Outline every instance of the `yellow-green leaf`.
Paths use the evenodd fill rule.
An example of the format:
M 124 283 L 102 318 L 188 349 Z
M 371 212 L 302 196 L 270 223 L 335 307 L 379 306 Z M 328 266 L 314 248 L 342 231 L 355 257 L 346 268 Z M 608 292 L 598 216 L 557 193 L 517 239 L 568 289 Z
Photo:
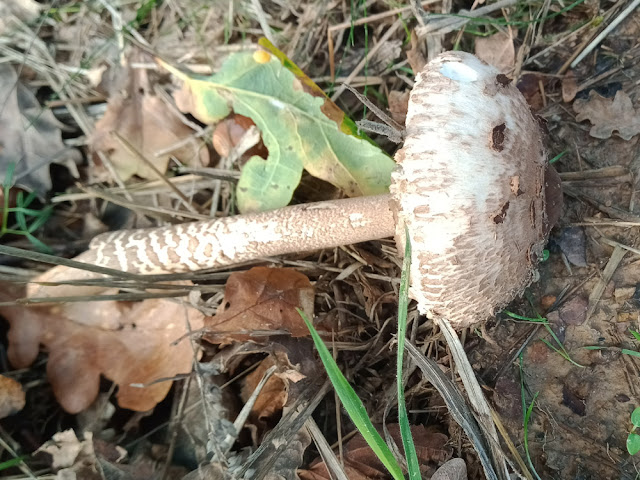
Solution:
M 274 56 L 263 50 L 252 52 L 242 52 L 230 56 L 217 73 L 208 77 L 185 73 L 165 64 L 166 68 L 183 80 L 190 96 L 190 113 L 206 124 L 216 123 L 233 111 L 251 118 L 261 133 L 263 141 L 269 152 L 267 160 L 255 155 L 244 165 L 237 189 L 238 208 L 242 212 L 263 211 L 282 207 L 288 204 L 304 170 L 344 190 L 348 196 L 372 195 L 388 192 L 390 174 L 394 164 L 393 160 L 367 139 L 343 133 L 338 125 L 324 114 L 321 109 L 326 99 L 313 96 L 303 90 L 299 80 Z

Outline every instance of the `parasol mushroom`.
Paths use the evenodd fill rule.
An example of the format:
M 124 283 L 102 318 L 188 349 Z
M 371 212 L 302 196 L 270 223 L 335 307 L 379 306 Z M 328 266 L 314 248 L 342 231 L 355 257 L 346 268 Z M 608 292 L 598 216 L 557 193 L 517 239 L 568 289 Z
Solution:
M 88 250 L 75 258 L 81 262 L 137 273 L 183 272 L 228 265 L 261 257 L 318 249 L 394 236 L 403 251 L 405 225 L 413 245 L 410 295 L 418 301 L 419 311 L 435 318 L 446 317 L 456 329 L 484 320 L 521 293 L 532 280 L 550 229 L 560 215 L 561 196 L 559 175 L 547 163 L 541 130 L 522 95 L 507 77 L 469 53 L 448 51 L 430 62 L 418 76 L 410 97 L 404 147 L 397 152 L 390 195 L 356 198 L 292 206 L 274 211 L 136 231 L 118 231 L 95 237 Z M 96 273 L 57 266 L 36 278 L 34 282 L 58 282 L 76 278 L 96 278 Z M 57 296 L 70 287 L 30 285 L 29 296 Z

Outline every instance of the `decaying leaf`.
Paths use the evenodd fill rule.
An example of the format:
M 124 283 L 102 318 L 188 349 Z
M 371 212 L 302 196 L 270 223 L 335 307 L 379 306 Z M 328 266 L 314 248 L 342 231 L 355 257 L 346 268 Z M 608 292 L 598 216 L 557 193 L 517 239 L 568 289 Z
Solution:
M 80 160 L 80 154 L 77 150 L 68 148 L 62 142 L 61 125 L 50 110 L 41 106 L 36 98 L 19 80 L 14 68 L 9 63 L 2 63 L 0 67 L 0 98 L 2 102 L 0 110 L 0 181 L 4 182 L 5 174 L 10 165 L 14 164 L 13 184 L 35 192 L 42 198 L 51 188 L 49 165 L 54 162 L 65 165 L 75 174 L 75 161 Z
M 381 462 L 368 445 L 362 436 L 358 434 L 344 446 L 344 469 L 349 480 L 366 480 L 388 478 L 388 472 Z M 423 478 L 429 478 L 434 472 L 437 466 L 441 465 L 451 457 L 452 451 L 450 447 L 446 446 L 449 437 L 441 433 L 430 431 L 422 425 L 413 425 L 411 429 Z M 331 477 L 325 464 L 318 459 L 309 469 L 299 471 L 299 475 L 302 480 L 329 480 Z M 402 445 L 399 424 L 389 424 L 387 428 L 392 438 L 398 446 Z M 381 428 L 376 427 L 380 432 L 382 434 Z
M 109 100 L 105 114 L 96 124 L 95 130 L 89 140 L 92 151 L 101 151 L 108 154 L 122 180 L 126 180 L 135 175 L 148 179 L 157 179 L 157 174 L 136 153 L 143 156 L 162 173 L 166 171 L 170 157 L 174 157 L 184 164 L 192 167 L 205 166 L 209 162 L 208 152 L 204 144 L 194 136 L 195 132 L 181 121 L 178 112 L 168 106 L 166 102 L 153 92 L 153 86 L 145 69 L 133 69 L 128 65 L 124 74 L 126 79 L 124 91 L 113 94 Z M 133 53 L 130 58 L 131 63 L 146 59 L 141 53 Z M 180 143 L 178 148 L 166 150 Z
M 259 267 L 255 267 L 246 272 L 231 274 L 227 282 L 223 301 L 218 313 L 214 317 L 205 317 L 205 327 L 207 332 L 203 338 L 212 343 L 228 343 L 235 340 L 242 341 L 250 338 L 250 333 L 258 331 L 267 334 L 272 331 L 276 334 L 289 333 L 294 337 L 308 336 L 309 332 L 296 309 L 300 307 L 311 319 L 313 315 L 314 289 L 306 276 L 292 269 Z
M 467 470 L 465 462 L 460 458 L 453 458 L 440 467 L 431 478 L 431 480 L 467 480 Z
M 24 408 L 25 404 L 25 394 L 20 383 L 12 378 L 0 375 L 0 419 L 7 417 L 16 413 Z
M 14 0 L 10 2 L 0 2 L 0 35 L 8 35 L 10 28 L 15 27 L 21 23 L 29 23 L 36 20 L 43 7 L 44 6 L 33 0 Z M 0 98 L 7 98 L 5 97 L 0 95 Z
M 252 410 L 251 418 L 254 423 L 258 422 L 263 423 L 275 416 L 280 414 L 288 399 L 289 383 L 301 381 L 305 376 L 292 366 L 284 352 L 274 352 L 261 362 L 259 366 L 245 377 L 241 391 L 241 396 L 244 402 L 252 395 L 267 370 L 274 366 L 278 367 L 275 373 L 268 379 L 257 398 Z
M 577 113 L 576 120 L 580 122 L 588 119 L 593 125 L 590 131 L 590 135 L 595 138 L 604 139 L 609 138 L 615 131 L 617 135 L 625 140 L 629 140 L 640 132 L 640 111 L 634 108 L 630 97 L 624 92 L 620 90 L 616 94 L 614 99 L 606 98 L 601 96 L 593 90 L 589 94 L 589 100 L 583 100 L 581 99 L 574 101 L 573 107 L 575 112 Z
M 175 98 L 182 111 L 191 113 L 203 123 L 214 124 L 232 112 L 249 117 L 256 123 L 269 154 L 268 158 L 253 157 L 244 165 L 237 189 L 238 206 L 241 212 L 263 211 L 287 206 L 305 168 L 313 176 L 329 182 L 345 191 L 348 196 L 371 195 L 387 192 L 394 161 L 368 140 L 344 133 L 343 126 L 325 115 L 322 110 L 325 100 L 306 93 L 298 79 L 276 57 L 265 51 L 238 53 L 230 56 L 219 72 L 209 77 L 187 74 L 165 64 L 166 68 L 184 82 L 182 91 Z
M 151 458 L 150 454 L 157 452 L 162 453 L 160 448 L 150 448 L 148 453 L 140 449 L 130 460 L 127 455 L 127 450 L 117 445 L 112 444 L 98 438 L 93 438 L 92 432 L 84 432 L 80 441 L 72 429 L 54 434 L 53 438 L 40 447 L 37 451 L 51 455 L 51 467 L 56 473 L 55 480 L 99 480 L 112 479 L 145 480 L 156 478 L 159 470 L 164 463 L 163 458 Z M 170 466 L 168 470 L 164 473 L 167 478 L 181 478 L 186 472 L 183 467 Z M 128 463 L 122 463 L 126 459 Z
M 405 125 L 406 116 L 407 114 L 410 92 L 409 90 L 403 91 L 398 91 L 394 90 L 389 92 L 388 99 L 388 108 L 391 115 L 394 120 L 401 125 Z
M 72 428 L 53 435 L 52 439 L 40 447 L 36 452 L 45 452 L 52 456 L 52 468 L 57 471 L 61 469 L 73 469 L 74 465 L 85 463 L 90 465 L 95 464 L 95 453 L 93 448 L 92 433 L 88 432 L 84 433 L 84 440 L 79 440 Z M 97 475 L 89 478 L 101 478 Z
M 101 374 L 119 386 L 117 396 L 120 407 L 141 411 L 149 410 L 165 397 L 171 386 L 171 381 L 149 382 L 190 372 L 194 354 L 187 337 L 175 345 L 171 344 L 187 334 L 187 319 L 193 330 L 201 328 L 203 314 L 168 299 L 149 299 L 139 302 L 122 302 L 112 301 L 71 303 L 60 306 L 31 308 L 8 306 L 0 308 L 0 313 L 10 322 L 8 358 L 15 368 L 25 368 L 35 361 L 41 343 L 49 352 L 47 371 L 55 396 L 64 409 L 71 413 L 77 413 L 87 408 L 97 398 Z M 7 300 L 23 296 L 8 284 L 2 290 L 2 297 Z M 145 384 L 144 389 L 130 384 Z
M 562 98 L 564 102 L 568 103 L 572 101 L 575 97 L 578 92 L 578 86 L 574 71 L 570 69 L 565 75 L 562 80 Z
M 507 31 L 497 33 L 488 37 L 477 37 L 475 41 L 475 55 L 482 60 L 495 67 L 502 72 L 505 73 L 512 69 L 515 63 L 515 51 L 513 39 L 516 36 Z

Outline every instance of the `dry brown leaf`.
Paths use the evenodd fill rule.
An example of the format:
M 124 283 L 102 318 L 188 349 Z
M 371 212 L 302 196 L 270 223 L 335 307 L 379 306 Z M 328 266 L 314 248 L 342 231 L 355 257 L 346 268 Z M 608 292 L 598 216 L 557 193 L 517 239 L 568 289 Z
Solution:
M 314 289 L 306 276 L 292 269 L 259 267 L 253 267 L 250 271 L 231 274 L 226 285 L 225 296 L 216 316 L 205 318 L 206 340 L 212 343 L 229 343 L 234 340 L 241 341 L 248 339 L 251 331 L 287 331 L 294 337 L 309 336 L 309 331 L 295 308 L 301 308 L 309 318 L 313 318 Z
M 17 368 L 25 368 L 35 361 L 41 343 L 49 352 L 47 371 L 55 396 L 64 409 L 70 413 L 77 413 L 87 408 L 97 398 L 101 374 L 120 386 L 117 395 L 119 406 L 133 410 L 144 411 L 152 408 L 165 397 L 171 386 L 171 381 L 158 382 L 141 388 L 130 385 L 134 383 L 147 384 L 156 380 L 190 372 L 194 354 L 187 338 L 175 345 L 171 343 L 187 334 L 186 315 L 193 330 L 201 329 L 203 314 L 168 299 L 149 299 L 141 302 L 121 302 L 111 301 L 70 303 L 63 306 L 30 308 L 9 306 L 1 307 L 0 312 L 10 323 L 8 359 Z M 5 285 L 0 294 L 6 300 L 24 296 L 9 285 Z
M 467 480 L 467 470 L 465 462 L 460 458 L 453 458 L 440 467 L 434 474 L 430 480 Z
M 50 109 L 42 107 L 33 92 L 20 82 L 15 69 L 8 62 L 0 65 L 0 98 L 2 102 L 0 110 L 0 181 L 4 181 L 6 171 L 13 165 L 14 169 L 12 179 L 13 183 L 38 194 L 42 199 L 52 186 L 49 170 L 50 163 L 65 164 L 71 173 L 76 174 L 75 163 L 81 160 L 80 152 L 64 146 L 61 129 L 64 125 L 58 121 Z
M 505 73 L 512 69 L 515 64 L 515 49 L 512 35 L 508 32 L 499 32 L 488 37 L 477 37 L 475 41 L 475 55 L 482 60 L 494 66 L 503 73 Z
M 564 102 L 568 103 L 573 101 L 578 92 L 578 86 L 576 78 L 573 70 L 569 70 L 565 75 L 562 80 L 562 97 Z
M 0 374 L 0 419 L 7 417 L 16 413 L 21 410 L 25 405 L 25 394 L 20 383 L 13 379 Z
M 255 123 L 248 117 L 237 114 L 232 114 L 218 123 L 212 135 L 212 143 L 214 148 L 219 155 L 223 157 L 229 156 L 234 148 L 239 144 L 245 134 Z M 241 160 L 247 161 L 251 157 L 256 155 L 266 159 L 269 153 L 261 139 L 258 143 L 243 153 Z
M 296 383 L 306 377 L 289 362 L 285 352 L 274 352 L 261 362 L 259 366 L 245 377 L 241 391 L 241 399 L 246 402 L 253 393 L 267 370 L 273 366 L 279 367 L 275 373 L 268 379 L 257 398 L 251 413 L 251 417 L 254 424 L 257 422 L 264 423 L 269 419 L 280 414 L 288 399 L 290 381 Z
M 394 90 L 389 92 L 388 99 L 388 108 L 392 118 L 401 125 L 405 125 L 406 116 L 407 114 L 410 91 L 408 90 L 403 92 Z
M 207 165 L 209 160 L 208 152 L 203 143 L 194 136 L 194 131 L 182 122 L 177 111 L 169 107 L 165 101 L 153 93 L 153 87 L 146 70 L 127 67 L 127 79 L 125 91 L 115 94 L 109 99 L 104 116 L 96 123 L 95 130 L 89 140 L 89 145 L 93 151 L 102 151 L 108 155 L 120 177 L 125 181 L 134 175 L 147 179 L 157 179 L 157 174 L 142 160 L 118 139 L 118 135 L 123 138 L 162 173 L 166 171 L 171 155 L 186 165 L 196 167 Z M 131 63 L 151 60 L 139 53 L 134 53 L 130 58 Z M 183 145 L 167 153 L 157 154 L 183 141 L 187 141 Z
M 374 453 L 361 435 L 357 435 L 344 446 L 344 464 L 345 472 L 350 480 L 367 480 L 388 478 L 388 472 L 382 463 Z M 431 431 L 422 425 L 413 425 L 411 429 L 420 467 L 423 474 L 423 478 L 427 478 L 435 471 L 435 467 L 444 463 L 451 457 L 452 451 L 446 444 L 448 440 L 447 436 L 441 433 Z M 302 480 L 327 480 L 331 478 L 325 464 L 318 459 L 309 470 L 299 470 L 299 475 Z M 396 445 L 402 445 L 399 424 L 391 424 L 386 426 Z M 381 428 L 377 427 L 381 434 Z
M 589 100 L 584 100 L 580 99 L 575 101 L 573 105 L 574 111 L 577 113 L 576 120 L 580 122 L 588 119 L 593 125 L 590 131 L 590 135 L 596 138 L 603 139 L 610 138 L 614 132 L 619 136 L 625 140 L 629 140 L 640 132 L 640 111 L 634 108 L 630 97 L 624 92 L 620 90 L 616 94 L 614 99 L 606 98 L 601 96 L 592 90 L 589 95 Z

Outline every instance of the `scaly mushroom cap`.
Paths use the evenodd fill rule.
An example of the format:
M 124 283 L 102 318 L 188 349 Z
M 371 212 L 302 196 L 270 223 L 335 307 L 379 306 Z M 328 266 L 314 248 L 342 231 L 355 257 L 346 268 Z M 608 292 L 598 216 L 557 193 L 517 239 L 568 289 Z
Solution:
M 404 250 L 404 229 L 406 224 L 412 243 L 411 287 L 410 294 L 417 301 L 420 312 L 436 319 L 445 317 L 458 329 L 487 319 L 521 293 L 531 281 L 551 226 L 549 218 L 557 219 L 561 201 L 559 178 L 547 163 L 541 129 L 522 95 L 506 76 L 470 54 L 462 52 L 446 52 L 430 62 L 419 75 L 411 93 L 406 121 L 406 141 L 396 155 L 398 166 L 393 175 L 392 195 L 398 217 L 396 238 L 400 252 Z M 553 197 L 552 205 L 547 203 L 545 196 Z

